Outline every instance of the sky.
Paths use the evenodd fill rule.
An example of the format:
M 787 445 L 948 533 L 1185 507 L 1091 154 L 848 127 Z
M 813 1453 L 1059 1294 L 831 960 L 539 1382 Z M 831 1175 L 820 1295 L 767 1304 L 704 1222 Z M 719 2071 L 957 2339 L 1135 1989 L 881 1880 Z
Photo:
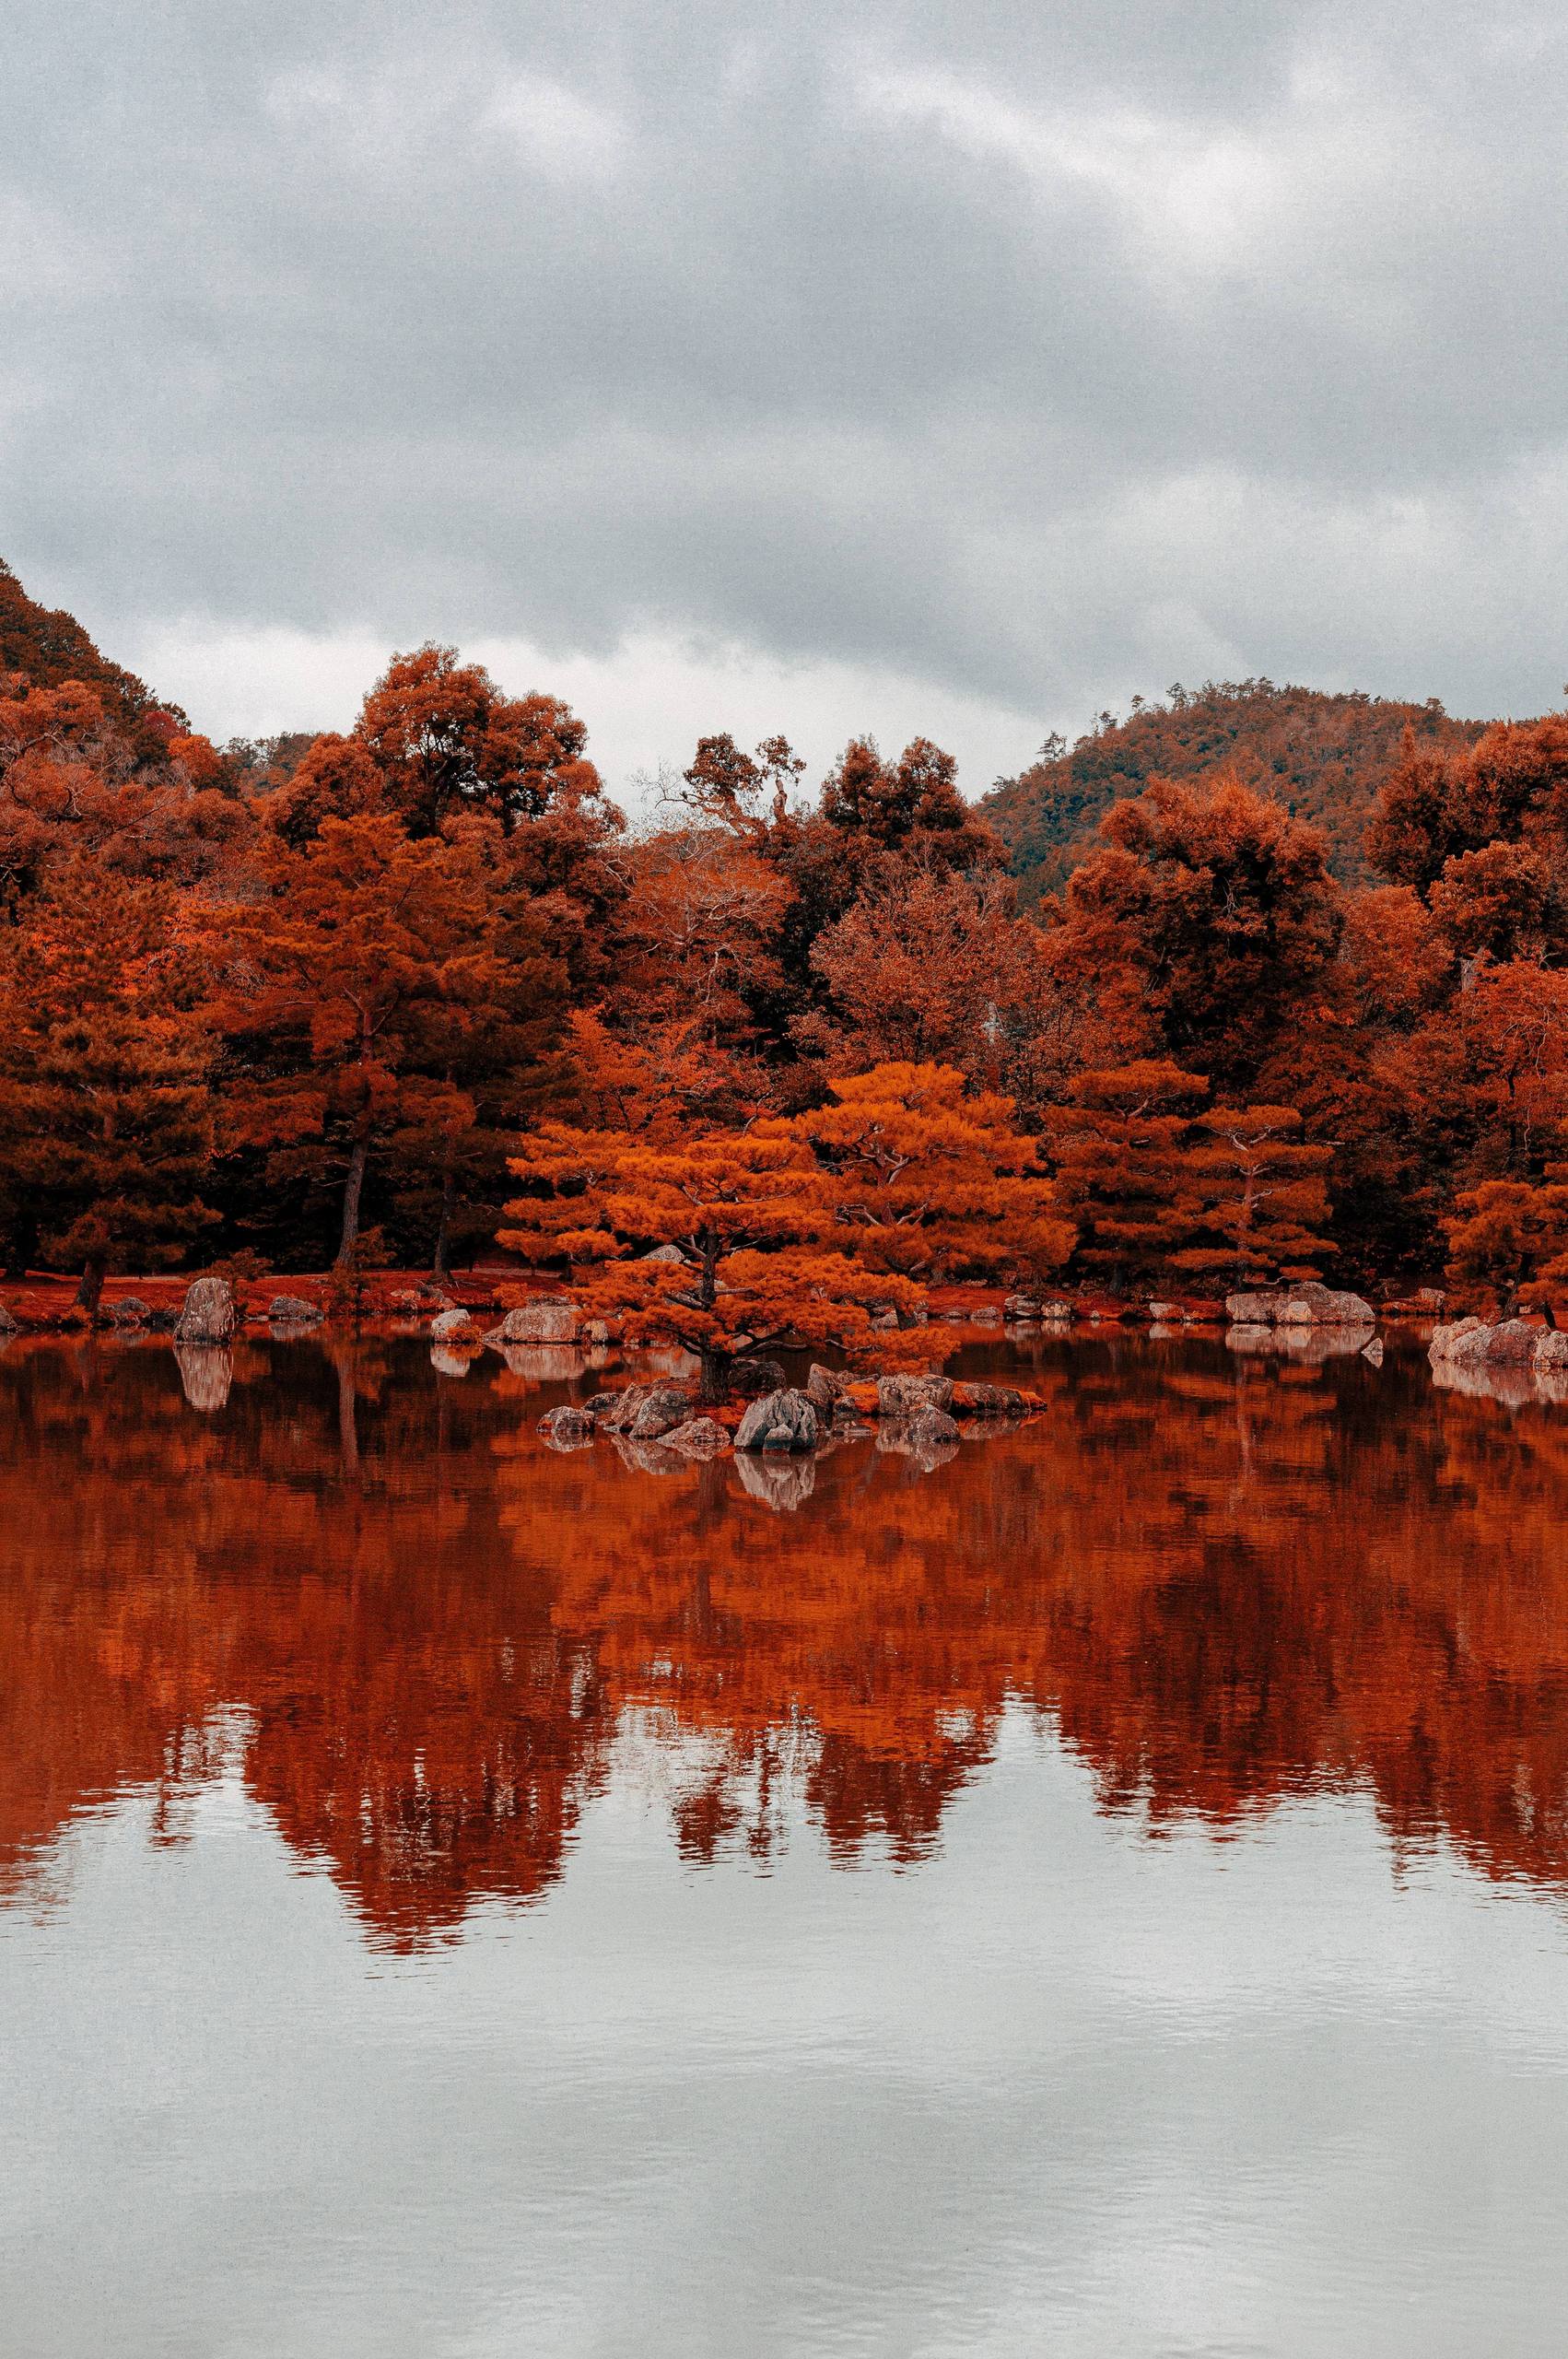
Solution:
M 0 557 L 216 736 L 346 723 L 390 651 L 437 637 L 488 662 L 504 687 L 570 697 L 612 789 L 689 757 L 699 732 L 789 733 L 819 773 L 853 731 L 895 749 L 919 731 L 950 747 L 972 792 L 1137 693 L 1250 675 L 1425 698 L 1473 716 L 1548 709 L 1568 680 L 1568 17 L 1557 5 L 1153 0 L 661 6 L 254 0 L 9 0 L 0 194 Z

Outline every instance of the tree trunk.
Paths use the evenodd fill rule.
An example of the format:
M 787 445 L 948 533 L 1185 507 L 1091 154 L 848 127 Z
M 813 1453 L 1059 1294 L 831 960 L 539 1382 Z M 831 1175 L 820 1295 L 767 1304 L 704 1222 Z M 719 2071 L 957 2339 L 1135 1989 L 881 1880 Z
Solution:
M 452 1210 L 455 1199 L 455 1179 L 449 1163 L 443 1173 L 441 1205 L 433 1260 L 432 1275 L 437 1284 L 444 1285 L 450 1278 L 450 1239 Z
M 36 1257 L 39 1239 L 39 1226 L 36 1216 L 25 1209 L 18 1214 L 6 1242 L 5 1275 L 11 1280 L 24 1280 Z
M 97 1320 L 106 1275 L 107 1255 L 100 1253 L 90 1254 L 86 1262 L 76 1297 L 76 1304 L 88 1312 L 89 1319 Z
M 727 1350 L 705 1348 L 699 1352 L 699 1401 L 709 1405 L 722 1402 L 729 1395 L 734 1355 Z
M 363 1135 L 357 1139 L 350 1161 L 344 1199 L 341 1243 L 336 1259 L 336 1267 L 341 1270 L 348 1266 L 359 1232 L 360 1205 L 368 1156 L 368 1139 Z

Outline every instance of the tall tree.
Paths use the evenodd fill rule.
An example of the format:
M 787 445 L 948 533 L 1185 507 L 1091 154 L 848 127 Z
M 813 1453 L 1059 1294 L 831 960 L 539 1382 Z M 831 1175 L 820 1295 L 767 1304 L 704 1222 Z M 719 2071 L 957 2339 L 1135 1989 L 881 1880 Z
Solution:
M 445 837 L 411 839 L 393 816 L 327 819 L 299 851 L 275 838 L 257 852 L 260 899 L 213 912 L 208 933 L 219 974 L 217 1006 L 229 1043 L 225 1123 L 231 1146 L 263 1150 L 269 1183 L 302 1182 L 338 1194 L 337 1262 L 346 1264 L 359 1232 L 368 1175 L 401 1144 L 421 1141 L 437 1162 L 450 1221 L 452 1187 L 467 1168 L 484 1123 L 474 1067 L 494 1055 L 506 1071 L 521 1046 L 533 1054 L 558 1018 L 558 968 L 540 954 L 537 932 L 501 925 L 482 824 Z
M 54 871 L 18 924 L 0 936 L 0 1183 L 10 1222 L 12 1264 L 37 1250 L 52 1263 L 80 1270 L 82 1308 L 95 1315 L 109 1272 L 161 1268 L 178 1261 L 215 1216 L 202 1201 L 212 1153 L 207 1040 L 195 1008 L 197 972 L 180 937 L 173 898 L 167 888 L 108 874 L 80 856 Z
M 1205 1176 L 1194 1153 L 1194 1119 L 1208 1085 L 1165 1060 L 1141 1060 L 1123 1066 L 1086 1072 L 1078 1077 L 1068 1103 L 1047 1117 L 1047 1132 L 1061 1211 L 1077 1226 L 1074 1266 L 1123 1292 L 1164 1279 L 1202 1239 L 1209 1197 Z
M 1344 929 L 1344 896 L 1328 870 L 1326 839 L 1236 780 L 1223 777 L 1199 785 L 1156 780 L 1137 800 L 1116 804 L 1101 826 L 1106 847 L 1074 872 L 1066 893 L 1065 933 L 1086 974 L 1118 966 L 1134 978 L 1153 1036 L 1143 1046 L 1204 1072 L 1229 1095 L 1250 1096 L 1261 1064 L 1324 980 Z
M 1174 1253 L 1171 1267 L 1188 1273 L 1213 1276 L 1237 1285 L 1316 1277 L 1331 1246 L 1323 1234 L 1330 1213 L 1325 1178 L 1331 1150 L 1302 1139 L 1302 1114 L 1293 1107 L 1258 1106 L 1208 1108 L 1199 1119 L 1188 1164 L 1198 1176 L 1203 1202 L 1198 1220 L 1204 1238 Z
M 561 1258 L 600 1269 L 579 1285 L 585 1309 L 615 1315 L 630 1343 L 678 1346 L 698 1357 L 705 1398 L 722 1398 L 735 1356 L 788 1339 L 808 1345 L 835 1345 L 853 1356 L 871 1344 L 873 1309 L 889 1302 L 913 1309 L 921 1297 L 907 1279 L 876 1273 L 836 1248 L 833 1191 L 807 1145 L 780 1128 L 699 1137 L 667 1144 L 619 1133 L 586 1133 L 548 1122 L 522 1143 L 511 1168 L 530 1191 L 508 1206 L 512 1223 L 499 1241 L 534 1259 Z
M 1060 1266 L 1072 1248 L 1073 1229 L 1058 1211 L 1054 1186 L 1037 1162 L 1035 1142 L 1014 1128 L 1012 1100 L 992 1092 L 969 1093 L 963 1072 L 939 1063 L 888 1062 L 859 1074 L 829 1077 L 830 1102 L 778 1125 L 781 1133 L 807 1144 L 830 1179 L 834 1222 L 850 1234 L 853 1250 L 869 1267 L 922 1276 L 1008 1274 L 1036 1279 Z

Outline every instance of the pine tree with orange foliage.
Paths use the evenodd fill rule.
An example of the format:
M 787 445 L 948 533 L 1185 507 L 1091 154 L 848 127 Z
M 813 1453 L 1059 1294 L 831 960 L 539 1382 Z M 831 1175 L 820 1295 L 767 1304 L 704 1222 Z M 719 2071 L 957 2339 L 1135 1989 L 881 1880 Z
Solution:
M 510 1168 L 531 1191 L 507 1207 L 512 1223 L 498 1241 L 533 1259 L 591 1263 L 596 1272 L 576 1289 L 590 1317 L 613 1317 L 634 1345 L 677 1346 L 699 1358 L 705 1398 L 722 1398 L 735 1356 L 787 1340 L 861 1357 L 871 1349 L 875 1311 L 917 1309 L 921 1293 L 907 1279 L 877 1272 L 836 1248 L 834 1189 L 807 1145 L 781 1125 L 667 1143 L 548 1122 L 525 1141 Z
M 106 1274 L 176 1264 L 215 1215 L 203 1202 L 212 1147 L 207 1040 L 197 1011 L 198 969 L 179 933 L 172 898 L 165 887 L 114 875 L 78 856 L 53 873 L 15 929 L 7 929 L 0 962 L 0 1191 L 11 1233 L 9 1262 L 24 1266 L 34 1248 L 51 1263 L 82 1271 L 79 1303 L 96 1316 Z
M 1146 1060 L 1080 1074 L 1067 1105 L 1053 1111 L 1046 1124 L 1062 1212 L 1078 1226 L 1074 1266 L 1122 1291 L 1160 1280 L 1202 1240 L 1209 1197 L 1206 1177 L 1194 1152 L 1194 1120 L 1208 1084 L 1166 1061 Z
M 1462 1192 L 1444 1225 L 1449 1249 L 1447 1273 L 1450 1282 L 1484 1285 L 1493 1290 L 1501 1317 L 1509 1318 L 1520 1308 L 1544 1309 L 1550 1324 L 1556 1325 L 1554 1299 L 1568 1290 L 1568 1167 L 1556 1165 L 1537 1181 L 1492 1180 Z
M 216 1015 L 229 1040 L 225 1113 L 230 1148 L 263 1150 L 269 1181 L 336 1192 L 340 1210 L 337 1262 L 346 1266 L 358 1237 L 368 1175 L 417 1148 L 435 1168 L 443 1234 L 453 1219 L 452 1183 L 472 1173 L 485 1123 L 511 1130 L 523 1116 L 532 1068 L 551 1044 L 563 981 L 557 965 L 540 952 L 538 928 L 497 902 L 487 839 L 495 822 L 453 821 L 449 836 L 411 839 L 394 816 L 329 818 L 299 851 L 276 839 L 263 840 L 255 860 L 263 898 L 213 913 L 208 932 L 217 972 Z M 486 1084 L 498 1074 L 507 1081 L 500 1106 L 486 1116 Z
M 853 1236 L 853 1250 L 871 1268 L 913 1274 L 1039 1277 L 1061 1265 L 1071 1250 L 1074 1229 L 1058 1210 L 1054 1185 L 1038 1164 L 1035 1142 L 1014 1129 L 1012 1099 L 992 1092 L 970 1092 L 961 1071 L 940 1063 L 885 1062 L 860 1074 L 829 1077 L 830 1102 L 778 1126 L 781 1133 L 807 1144 L 830 1178 L 835 1221 Z
M 1205 1199 L 1199 1217 L 1207 1240 L 1178 1250 L 1171 1258 L 1171 1269 L 1236 1285 L 1316 1278 L 1331 1247 L 1321 1233 L 1330 1214 L 1324 1175 L 1330 1160 L 1330 1149 L 1302 1139 L 1303 1118 L 1297 1109 L 1258 1105 L 1209 1108 L 1202 1115 L 1184 1166 L 1197 1176 Z

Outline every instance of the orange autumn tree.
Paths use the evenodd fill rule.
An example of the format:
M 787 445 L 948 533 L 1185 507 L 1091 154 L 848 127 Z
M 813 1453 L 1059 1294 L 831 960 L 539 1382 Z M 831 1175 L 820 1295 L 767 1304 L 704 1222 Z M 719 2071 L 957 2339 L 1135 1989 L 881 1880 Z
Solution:
M 860 1075 L 829 1077 L 831 1102 L 777 1125 L 781 1133 L 807 1144 L 828 1177 L 836 1223 L 853 1236 L 855 1253 L 871 1268 L 905 1273 L 1040 1276 L 1065 1262 L 1072 1247 L 1074 1228 L 1058 1209 L 1054 1186 L 1037 1162 L 1035 1142 L 1013 1129 L 1013 1100 L 994 1092 L 968 1093 L 964 1074 L 942 1063 L 884 1062 Z
M 1497 1297 L 1500 1314 L 1506 1319 L 1522 1308 L 1542 1308 L 1550 1325 L 1555 1325 L 1554 1297 L 1568 1292 L 1568 1166 L 1555 1165 L 1538 1181 L 1491 1180 L 1458 1195 L 1454 1213 L 1443 1223 L 1449 1244 L 1448 1279 L 1490 1286 Z
M 1206 1239 L 1172 1256 L 1172 1269 L 1235 1285 L 1316 1277 L 1331 1247 L 1320 1233 L 1330 1212 L 1324 1176 L 1330 1159 L 1329 1148 L 1302 1140 L 1302 1114 L 1293 1107 L 1259 1106 L 1210 1108 L 1202 1117 L 1188 1160 L 1203 1189 L 1205 1200 L 1200 1218 Z
M 57 869 L 0 948 L 0 1201 L 11 1235 L 7 1260 L 25 1268 L 31 1246 L 52 1264 L 81 1271 L 80 1305 L 94 1316 L 110 1271 L 146 1271 L 176 1264 L 215 1215 L 202 1201 L 212 1160 L 207 1041 L 195 1007 L 197 973 L 177 927 L 172 897 L 160 886 L 103 873 L 79 855 Z
M 276 839 L 263 839 L 255 856 L 261 899 L 212 913 L 216 1013 L 228 1039 L 226 1110 L 230 1148 L 262 1150 L 269 1181 L 333 1191 L 339 1203 L 338 1264 L 345 1266 L 358 1237 L 368 1176 L 417 1156 L 434 1179 L 443 1235 L 454 1215 L 447 1198 L 484 1161 L 486 1129 L 515 1130 L 553 1035 L 561 980 L 525 910 L 509 913 L 490 854 L 494 821 L 453 821 L 447 836 L 411 839 L 392 816 L 329 818 L 299 851 Z
M 833 1186 L 806 1144 L 780 1124 L 674 1142 L 549 1123 L 525 1141 L 510 1168 L 531 1192 L 512 1202 L 499 1242 L 535 1260 L 559 1259 L 592 1266 L 575 1291 L 589 1316 L 614 1315 L 632 1344 L 679 1347 L 698 1357 L 704 1398 L 723 1397 L 736 1356 L 784 1342 L 839 1349 L 854 1360 L 871 1347 L 874 1310 L 918 1309 L 920 1291 L 907 1279 L 872 1270 L 836 1246 Z
M 1076 1266 L 1120 1290 L 1158 1281 L 1201 1238 L 1206 1200 L 1203 1179 L 1192 1155 L 1192 1123 L 1207 1083 L 1165 1060 L 1141 1060 L 1078 1075 L 1070 1103 L 1053 1111 L 1047 1125 L 1062 1210 L 1077 1224 Z

